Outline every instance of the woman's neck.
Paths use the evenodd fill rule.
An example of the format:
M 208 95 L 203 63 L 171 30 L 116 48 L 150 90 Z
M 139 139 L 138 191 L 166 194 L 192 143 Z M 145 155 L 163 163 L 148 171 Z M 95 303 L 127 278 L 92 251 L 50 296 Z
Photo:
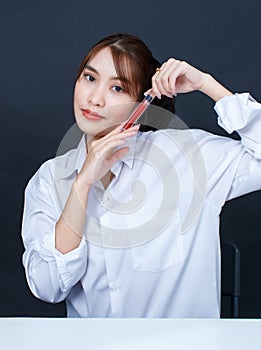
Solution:
M 111 182 L 115 175 L 110 171 L 106 173 L 101 179 L 101 181 L 105 189 L 105 191 Z

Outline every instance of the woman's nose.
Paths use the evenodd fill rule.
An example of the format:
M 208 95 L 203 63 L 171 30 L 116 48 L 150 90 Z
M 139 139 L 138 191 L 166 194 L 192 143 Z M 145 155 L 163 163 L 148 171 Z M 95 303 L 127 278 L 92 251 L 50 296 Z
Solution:
M 93 105 L 95 106 L 104 107 L 105 105 L 105 99 L 104 92 L 102 88 L 94 88 L 89 94 L 88 98 L 88 102 Z

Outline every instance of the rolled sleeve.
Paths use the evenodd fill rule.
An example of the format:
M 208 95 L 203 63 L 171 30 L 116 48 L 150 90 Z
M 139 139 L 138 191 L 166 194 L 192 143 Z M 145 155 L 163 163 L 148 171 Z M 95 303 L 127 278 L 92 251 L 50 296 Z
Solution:
M 24 212 L 22 226 L 22 234 L 25 250 L 23 257 L 23 261 L 29 286 L 34 295 L 46 301 L 53 302 L 58 302 L 66 298 L 72 287 L 79 281 L 86 271 L 87 265 L 87 241 L 83 238 L 79 246 L 67 254 L 63 254 L 55 248 L 55 226 L 61 214 L 61 210 L 57 204 L 52 186 L 52 181 L 46 167 L 42 167 L 30 181 L 25 192 L 25 199 Z
M 230 134 L 235 131 L 239 134 L 241 138 L 241 142 L 245 149 L 250 153 L 257 159 L 261 159 L 261 143 L 260 139 L 261 131 L 261 104 L 255 101 L 252 96 L 248 93 L 244 93 L 240 94 L 237 94 L 230 96 L 225 97 L 217 102 L 214 108 L 218 115 L 218 124 Z
M 84 237 L 81 241 L 80 245 L 75 249 L 65 254 L 63 254 L 55 248 L 55 226 L 52 231 L 52 232 L 45 234 L 34 241 L 32 245 L 32 250 L 39 255 L 42 260 L 48 263 L 48 262 L 55 261 L 55 265 L 57 269 L 57 274 L 59 281 L 60 288 L 62 292 L 66 292 L 70 290 L 81 278 L 85 272 L 87 267 L 87 245 Z

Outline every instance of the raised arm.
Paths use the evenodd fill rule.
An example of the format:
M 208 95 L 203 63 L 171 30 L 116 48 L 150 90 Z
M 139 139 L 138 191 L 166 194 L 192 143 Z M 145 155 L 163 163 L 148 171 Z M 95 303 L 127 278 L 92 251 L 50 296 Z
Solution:
M 209 96 L 211 98 L 216 102 L 223 97 L 232 95 L 232 93 L 223 86 L 217 81 L 209 74 L 202 72 L 184 61 L 177 60 L 173 58 L 171 58 L 163 64 L 160 69 L 156 72 L 152 78 L 152 89 L 159 99 L 162 94 L 170 97 L 179 93 L 185 93 L 198 90 Z
M 261 188 L 261 137 L 261 104 L 257 102 L 251 97 L 249 93 L 233 94 L 212 77 L 210 74 L 202 72 L 186 62 L 171 58 L 158 69 L 152 78 L 152 89 L 159 99 L 163 94 L 171 97 L 176 94 L 196 91 L 200 91 L 210 97 L 216 102 L 215 109 L 218 115 L 218 124 L 229 133 L 237 132 L 241 139 L 237 141 L 226 137 L 222 137 L 199 131 L 199 142 L 205 155 L 206 161 L 206 165 L 209 170 L 209 174 L 218 174 L 221 166 L 225 167 L 218 179 L 214 177 L 213 184 L 208 187 L 212 189 L 211 199 L 218 206 L 222 206 L 225 200 L 231 199 Z M 222 186 L 215 186 L 219 182 Z M 215 169 L 216 166 L 220 168 Z

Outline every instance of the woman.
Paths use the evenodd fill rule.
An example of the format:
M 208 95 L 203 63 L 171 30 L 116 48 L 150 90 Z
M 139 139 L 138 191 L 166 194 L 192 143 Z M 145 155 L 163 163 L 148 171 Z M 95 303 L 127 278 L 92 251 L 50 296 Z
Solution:
M 219 215 L 224 201 L 261 188 L 261 141 L 261 106 L 247 94 L 234 95 L 220 84 L 210 75 L 202 72 L 188 64 L 172 58 L 160 66 L 142 41 L 132 35 L 118 34 L 103 39 L 91 49 L 81 64 L 75 87 L 74 100 L 74 111 L 77 124 L 84 134 L 78 148 L 43 164 L 28 184 L 25 194 L 25 204 L 22 234 L 25 246 L 23 261 L 29 286 L 36 296 L 48 302 L 58 302 L 66 298 L 68 317 L 219 317 L 220 282 Z M 163 130 L 142 132 L 135 126 L 123 132 L 122 128 L 136 101 L 142 101 L 144 91 L 156 96 L 155 103 L 173 111 L 175 94 L 198 90 L 214 99 L 219 124 L 230 133 L 235 130 L 241 135 L 241 141 L 213 135 L 202 130 Z M 161 119 L 162 108 L 158 115 Z

